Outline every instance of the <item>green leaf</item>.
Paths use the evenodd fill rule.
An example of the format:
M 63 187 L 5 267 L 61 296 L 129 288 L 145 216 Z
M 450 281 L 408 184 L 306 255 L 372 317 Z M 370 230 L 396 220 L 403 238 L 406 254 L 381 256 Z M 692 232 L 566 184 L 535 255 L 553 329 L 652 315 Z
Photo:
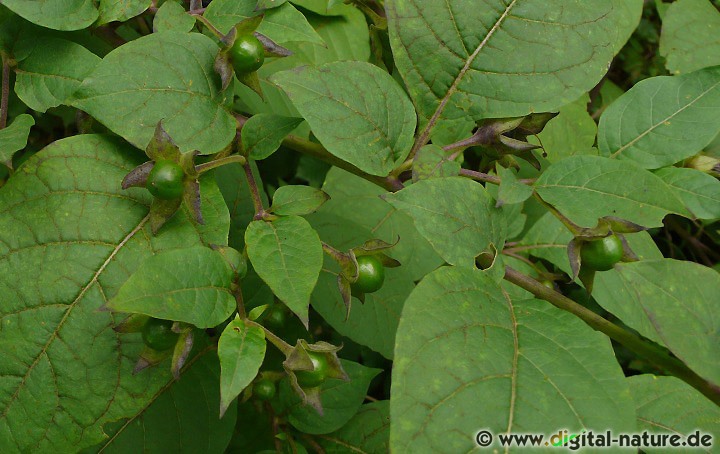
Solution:
M 696 390 L 684 382 L 674 377 L 667 377 L 648 375 L 637 375 L 628 378 L 636 409 L 639 430 L 658 433 L 674 433 L 682 435 L 690 434 L 699 429 L 704 433 L 716 434 L 720 432 L 720 409 Z M 647 452 L 667 452 L 667 449 L 642 449 Z
M 310 434 L 323 434 L 332 432 L 341 428 L 355 415 L 365 399 L 370 382 L 381 370 L 364 366 L 357 363 L 341 359 L 342 366 L 349 376 L 350 380 L 329 379 L 321 385 L 320 398 L 325 413 L 321 416 L 314 407 L 303 404 L 302 400 L 291 387 L 288 380 L 281 381 L 279 391 L 280 399 L 288 413 L 288 420 L 294 427 L 302 432 Z
M 720 13 L 709 0 L 678 0 L 669 5 L 662 21 L 662 31 L 659 52 L 666 60 L 666 67 L 675 74 L 688 73 L 706 67 L 720 65 L 720 42 L 709 38 L 717 35 L 720 30 Z
M 268 285 L 279 299 L 283 301 L 301 320 L 307 327 L 308 321 L 308 308 L 312 291 L 316 284 L 323 262 L 323 252 L 319 237 L 306 220 L 296 216 L 280 217 L 273 222 L 253 221 L 246 230 L 245 239 L 248 256 L 256 272 Z
M 605 74 L 610 63 L 638 24 L 643 1 L 611 0 L 602 2 L 570 3 L 560 0 L 538 3 L 498 0 L 484 0 L 470 8 L 463 0 L 439 2 L 432 0 L 387 0 L 386 5 L 389 24 L 390 42 L 398 69 L 422 118 L 430 120 L 422 135 L 426 135 L 439 119 L 466 117 L 473 119 L 523 116 L 532 112 L 552 111 L 573 101 L 596 85 Z
M 281 186 L 276 190 L 273 196 L 273 202 L 270 211 L 278 215 L 303 215 L 311 213 L 320 208 L 329 198 L 328 194 L 319 189 L 314 188 L 307 186 L 293 185 Z
M 101 25 L 116 21 L 123 22 L 139 15 L 148 9 L 151 4 L 151 0 L 99 0 L 99 19 L 95 25 Z
M 670 351 L 701 376 L 716 384 L 720 384 L 720 320 L 717 316 L 717 297 L 720 293 L 720 275 L 710 268 L 691 262 L 663 259 L 620 264 L 612 271 L 596 274 L 593 295 L 599 304 L 644 336 L 668 347 Z
M 272 114 L 258 114 L 253 116 L 243 125 L 241 135 L 242 144 L 244 152 L 250 159 L 259 160 L 265 159 L 277 150 L 285 137 L 297 127 L 303 120 L 300 118 L 285 117 Z
M 26 20 L 41 26 L 58 30 L 79 30 L 89 26 L 98 18 L 99 13 L 93 0 L 42 0 L 38 1 L 18 0 L 3 0 L 2 4 Z
M 594 120 L 588 112 L 587 106 L 590 101 L 589 95 L 585 94 L 573 102 L 560 108 L 558 116 L 550 120 L 542 131 L 538 134 L 539 140 L 529 135 L 528 142 L 541 145 L 547 154 L 548 161 L 554 163 L 570 156 L 590 154 L 597 155 L 599 151 L 594 147 L 597 131 L 597 126 Z
M 257 0 L 257 4 L 255 9 L 259 10 L 270 9 L 278 7 L 284 4 L 288 0 Z
M 220 359 L 221 370 L 220 383 L 220 416 L 224 415 L 229 406 L 242 391 L 252 382 L 264 360 L 266 348 L 265 334 L 261 327 L 250 325 L 239 318 L 235 318 L 225 327 L 218 344 L 218 355 Z
M 333 16 L 342 14 L 343 11 L 341 7 L 345 5 L 330 5 L 330 0 L 290 0 L 290 2 L 296 5 L 306 9 L 314 13 L 325 16 Z
M 563 160 L 553 165 L 541 175 L 535 185 L 537 193 L 547 202 L 554 206 L 572 221 L 583 227 L 595 227 L 599 218 L 605 216 L 619 217 L 646 227 L 661 226 L 665 215 L 672 213 L 688 216 L 687 210 L 671 188 L 658 177 L 649 172 L 626 162 L 597 156 L 574 156 Z
M 411 147 L 416 123 L 416 116 L 411 103 L 402 89 L 386 72 L 371 64 L 362 62 L 336 62 L 323 65 L 318 68 L 304 67 L 276 74 L 270 79 L 285 91 L 297 109 L 308 122 L 315 135 L 330 153 L 373 175 L 387 175 L 407 157 Z
M 430 245 L 418 232 L 411 218 L 377 197 L 384 193 L 382 189 L 356 176 L 334 167 L 328 174 L 323 188 L 331 197 L 319 211 L 307 217 L 325 242 L 340 250 L 346 251 L 374 238 L 393 244 L 400 239 L 387 253 L 402 263 L 401 267 L 386 270 L 385 284 L 378 292 L 365 295 L 365 303 L 361 304 L 358 299 L 353 299 L 349 318 L 339 291 L 335 273 L 340 271 L 338 264 L 327 256 L 323 268 L 330 271 L 321 274 L 312 299 L 313 308 L 335 329 L 343 335 L 378 352 L 387 358 L 392 358 L 395 341 L 395 334 L 404 302 L 414 287 L 414 283 L 443 262 Z
M 496 433 L 528 432 L 545 433 L 551 428 L 564 428 L 573 433 L 585 429 L 624 431 L 632 432 L 635 427 L 634 409 L 625 377 L 615 358 L 611 343 L 607 337 L 593 330 L 571 314 L 537 300 L 510 300 L 484 272 L 461 267 L 442 267 L 423 279 L 406 302 L 398 331 L 392 382 L 390 450 L 394 452 L 468 452 L 477 448 L 474 437 L 480 428 Z
M 438 177 L 458 176 L 461 166 L 459 162 L 448 160 L 448 155 L 443 149 L 436 145 L 432 144 L 424 146 L 420 149 L 414 158 L 412 172 L 414 181 Z
M 390 420 L 389 413 L 390 409 L 389 401 L 378 401 L 362 405 L 354 417 L 336 432 L 318 436 L 317 441 L 327 454 L 344 454 L 351 450 L 360 453 L 389 453 L 389 436 Z
M 55 142 L 28 159 L 0 190 L 0 292 L 4 301 L 0 307 L 0 349 L 3 353 L 0 370 L 0 445 L 11 451 L 74 452 L 101 442 L 106 437 L 102 428 L 109 422 L 138 415 L 171 379 L 169 367 L 153 368 L 135 376 L 131 372 L 142 347 L 141 336 L 117 333 L 111 328 L 123 320 L 110 313 L 98 311 L 149 256 L 171 250 L 201 245 L 205 242 L 222 245 L 227 239 L 229 216 L 219 191 L 208 179 L 202 181 L 204 227 L 197 226 L 185 211 L 179 212 L 158 236 L 152 236 L 146 217 L 152 197 L 145 189 L 120 190 L 120 182 L 127 173 L 142 162 L 140 153 L 119 139 L 97 135 L 79 135 Z
M 498 175 L 501 179 L 501 183 L 499 187 L 498 198 L 498 205 L 509 204 L 517 204 L 523 202 L 533 195 L 533 191 L 532 187 L 519 181 L 516 176 L 515 172 L 502 166 L 497 166 Z
M 35 123 L 34 119 L 31 115 L 25 114 L 21 114 L 7 127 L 0 131 L 0 162 L 11 168 L 13 154 L 26 147 L 29 133 L 31 128 Z
M 598 147 L 603 155 L 630 160 L 644 168 L 653 169 L 673 164 L 700 151 L 711 142 L 720 130 L 720 67 L 713 67 L 682 76 L 671 77 L 667 76 L 655 77 L 639 82 L 603 112 L 599 122 Z
M 720 181 L 713 177 L 703 172 L 694 169 L 670 167 L 657 170 L 655 174 L 665 181 L 671 188 L 675 189 L 675 193 L 684 203 L 688 211 L 692 213 L 696 219 L 715 219 L 720 218 Z
M 219 253 L 203 246 L 169 251 L 152 256 L 143 262 L 134 274 L 130 276 L 107 306 L 111 310 L 119 312 L 138 313 L 161 319 L 182 321 L 203 328 L 215 327 L 228 318 L 236 308 L 235 300 L 230 288 L 234 271 Z
M 63 104 L 77 89 L 85 77 L 92 72 L 102 59 L 80 45 L 63 39 L 45 36 L 41 37 L 25 35 L 15 48 L 15 54 L 17 61 L 15 91 L 20 99 L 31 108 L 40 112 L 44 112 L 49 108 Z
M 253 0 L 215 0 L 207 8 L 203 16 L 216 26 L 220 31 L 226 33 L 239 22 L 264 13 L 263 20 L 257 30 L 261 34 L 265 35 L 277 43 L 297 42 L 308 42 L 321 45 L 326 44 L 310 25 L 305 17 L 295 8 L 291 4 L 286 3 L 278 7 L 263 11 L 256 9 L 257 2 Z
M 231 216 L 231 223 L 229 239 L 229 245 L 238 250 L 243 250 L 245 243 L 244 238 L 245 230 L 252 220 L 255 214 L 255 210 L 247 180 L 243 167 L 237 163 L 233 163 L 219 167 L 213 171 L 214 174 L 227 205 Z M 251 160 L 250 164 L 256 181 L 260 181 L 261 179 L 256 166 Z M 260 195 L 264 206 L 267 206 L 267 194 L 262 190 Z
M 173 1 L 165 1 L 155 14 L 153 21 L 153 30 L 155 33 L 167 31 L 189 32 L 195 27 L 195 18 L 188 13 L 182 5 Z
M 220 92 L 220 81 L 212 66 L 219 47 L 211 38 L 195 33 L 164 32 L 151 34 L 128 43 L 109 53 L 92 73 L 83 81 L 72 102 L 74 106 L 84 110 L 137 147 L 144 149 L 152 137 L 158 122 L 162 119 L 164 128 L 183 151 L 199 150 L 208 155 L 224 149 L 235 137 L 236 121 L 227 107 L 227 93 Z
M 449 177 L 420 181 L 396 193 L 386 195 L 384 199 L 397 209 L 409 215 L 414 219 L 416 227 L 444 260 L 451 264 L 474 267 L 475 259 L 480 253 L 490 250 L 492 246 L 499 250 L 504 243 L 505 226 L 500 215 L 500 210 L 494 207 L 494 201 L 481 184 L 462 177 Z
M 223 453 L 230 441 L 237 416 L 234 406 L 222 420 L 217 415 L 220 398 L 218 383 L 220 373 L 217 358 L 210 354 L 203 354 L 198 360 L 184 368 L 180 379 L 158 393 L 148 407 L 137 413 L 132 419 L 106 426 L 108 439 L 97 447 L 104 453 L 157 452 L 182 452 Z

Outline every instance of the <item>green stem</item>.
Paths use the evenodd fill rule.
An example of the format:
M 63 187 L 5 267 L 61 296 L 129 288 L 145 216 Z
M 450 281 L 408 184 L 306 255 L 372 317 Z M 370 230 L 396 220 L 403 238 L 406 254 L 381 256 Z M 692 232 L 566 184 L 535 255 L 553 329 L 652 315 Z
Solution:
M 240 155 L 232 155 L 222 158 L 218 159 L 202 164 L 196 166 L 195 168 L 197 172 L 201 174 L 215 168 L 225 165 L 233 163 L 239 163 L 243 166 L 247 161 L 245 157 Z
M 0 102 L 0 129 L 5 128 L 7 123 L 8 108 L 9 92 L 10 89 L 9 84 L 10 66 L 8 61 L 8 57 L 3 53 L 2 58 L 2 92 Z
M 280 352 L 287 356 L 293 351 L 293 347 L 262 325 L 254 321 L 248 319 L 244 319 L 246 324 L 255 326 L 260 328 L 264 331 L 266 339 L 272 343 Z
M 260 220 L 264 218 L 266 214 L 266 211 L 263 204 L 259 188 L 252 171 L 250 164 L 246 160 L 246 162 L 242 164 L 245 173 L 256 213 L 254 217 L 255 220 Z
M 658 347 L 645 341 L 635 334 L 616 325 L 558 292 L 545 286 L 536 280 L 517 271 L 510 267 L 506 267 L 504 279 L 530 292 L 537 297 L 546 301 L 563 310 L 570 312 L 581 319 L 594 329 L 603 333 L 661 369 L 684 381 L 699 391 L 718 406 L 720 406 L 720 388 L 710 383 L 691 370 L 679 360 L 672 357 Z
M 582 229 L 571 221 L 561 213 L 553 206 L 548 203 L 541 198 L 537 192 L 533 192 L 533 197 L 546 208 L 559 220 L 563 223 L 574 236 L 576 236 L 580 233 Z

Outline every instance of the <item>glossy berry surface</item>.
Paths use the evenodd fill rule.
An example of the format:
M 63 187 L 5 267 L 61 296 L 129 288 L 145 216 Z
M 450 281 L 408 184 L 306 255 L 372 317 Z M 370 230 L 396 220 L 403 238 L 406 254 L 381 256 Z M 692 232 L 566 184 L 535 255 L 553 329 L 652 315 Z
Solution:
M 581 259 L 582 265 L 590 269 L 598 271 L 605 271 L 611 269 L 615 263 L 619 262 L 623 255 L 623 247 L 621 239 L 615 235 L 611 235 L 603 238 L 584 243 L 581 250 Z
M 357 259 L 359 275 L 357 281 L 351 284 L 351 289 L 353 293 L 372 293 L 378 291 L 382 286 L 384 282 L 385 276 L 384 266 L 380 260 L 374 256 L 359 256 Z
M 251 33 L 238 36 L 230 50 L 230 57 L 236 73 L 250 73 L 259 69 L 264 64 L 264 49 L 262 43 L 253 35 Z
M 184 189 L 183 181 L 185 176 L 182 168 L 174 162 L 161 160 L 156 162 L 148 175 L 146 186 L 150 193 L 154 196 L 158 198 L 167 200 L 176 199 L 182 196 Z
M 308 354 L 313 364 L 314 369 L 312 371 L 296 370 L 295 373 L 297 380 L 301 387 L 306 388 L 311 388 L 319 386 L 326 381 L 329 368 L 329 365 L 325 354 L 316 352 L 308 351 Z
M 253 395 L 257 397 L 260 400 L 270 400 L 275 396 L 276 392 L 276 387 L 274 382 L 270 380 L 266 379 L 260 379 L 254 384 L 253 389 Z
M 157 351 L 164 351 L 174 347 L 175 344 L 179 335 L 171 330 L 173 323 L 172 321 L 153 318 L 150 318 L 145 325 L 142 332 L 142 337 L 145 344 L 150 348 Z

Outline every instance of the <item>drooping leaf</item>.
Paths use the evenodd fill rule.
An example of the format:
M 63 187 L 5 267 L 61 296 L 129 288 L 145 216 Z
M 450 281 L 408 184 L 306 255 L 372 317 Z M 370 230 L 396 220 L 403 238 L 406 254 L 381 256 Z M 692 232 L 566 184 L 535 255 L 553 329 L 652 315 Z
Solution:
M 229 406 L 242 391 L 250 384 L 257 374 L 265 356 L 266 346 L 264 330 L 257 326 L 250 325 L 237 317 L 227 325 L 220 338 L 218 345 L 218 355 L 220 359 L 221 370 L 220 381 L 220 415 L 224 415 Z
M 109 454 L 119 454 L 131 452 L 184 452 L 223 453 L 230 441 L 237 416 L 234 402 L 227 414 L 221 420 L 217 414 L 220 398 L 218 383 L 220 373 L 217 359 L 211 351 L 203 353 L 201 357 L 187 366 L 181 375 L 181 379 L 172 383 L 158 392 L 151 403 L 133 418 L 106 426 L 108 439 L 96 447 Z
M 63 39 L 46 36 L 37 37 L 30 33 L 24 35 L 15 48 L 15 57 L 19 60 L 16 70 L 16 77 L 15 90 L 19 98 L 31 108 L 39 112 L 44 112 L 49 108 L 63 104 L 76 90 L 87 75 L 91 73 L 101 60 L 100 58 L 79 44 Z
M 260 114 L 252 116 L 243 126 L 241 136 L 244 153 L 250 158 L 256 160 L 261 160 L 266 158 L 276 151 L 280 147 L 282 140 L 300 124 L 303 120 L 299 118 L 285 117 L 272 114 Z
M 286 3 L 278 7 L 263 11 L 256 9 L 257 2 L 250 0 L 215 0 L 206 9 L 204 16 L 220 30 L 225 33 L 241 21 L 264 13 L 262 22 L 258 28 L 258 32 L 281 44 L 296 41 L 301 41 L 324 45 L 322 38 L 316 33 L 302 14 L 290 4 Z
M 694 169 L 671 167 L 666 167 L 655 172 L 663 181 L 676 191 L 677 196 L 683 201 L 688 211 L 692 213 L 696 218 L 703 219 L 715 219 L 720 218 L 720 181 L 717 179 L 703 172 Z
M 567 428 L 570 432 L 599 427 L 616 431 L 632 431 L 635 426 L 634 409 L 626 380 L 616 360 L 609 340 L 570 314 L 538 300 L 510 300 L 484 272 L 460 267 L 443 267 L 424 278 L 406 302 L 398 331 L 392 380 L 390 447 L 392 452 L 468 452 L 477 448 L 474 435 L 483 428 L 493 433 L 544 432 L 548 427 Z M 454 433 L 452 437 L 440 435 Z
M 288 380 L 284 380 L 280 383 L 279 396 L 281 401 L 288 412 L 288 420 L 296 429 L 309 434 L 323 434 L 332 432 L 339 429 L 347 423 L 357 412 L 365 398 L 370 381 L 382 371 L 345 360 L 340 360 L 343 368 L 350 377 L 349 382 L 337 379 L 329 379 L 322 384 L 320 390 L 320 398 L 323 408 L 323 415 L 319 414 L 314 407 L 303 404 L 302 400 L 291 387 Z
M 687 210 L 671 188 L 658 177 L 649 172 L 627 162 L 596 156 L 574 156 L 563 160 L 553 165 L 541 175 L 535 185 L 537 193 L 547 202 L 553 205 L 572 221 L 583 227 L 594 227 L 601 216 L 612 216 L 624 219 L 646 227 L 660 226 L 665 215 L 673 213 L 689 216 Z
M 3 0 L 3 4 L 20 16 L 31 22 L 44 27 L 60 30 L 79 30 L 88 27 L 99 17 L 99 13 L 93 0 L 41 0 L 37 1 L 17 0 Z
M 601 2 L 533 2 L 485 0 L 471 6 L 461 0 L 438 2 L 431 0 L 387 0 L 386 5 L 388 14 L 390 41 L 398 69 L 422 118 L 431 121 L 424 128 L 423 137 L 431 130 L 438 119 L 466 117 L 473 119 L 522 116 L 534 112 L 552 111 L 576 99 L 595 85 L 607 71 L 608 65 L 638 24 L 643 1 L 610 0 Z
M 416 119 L 412 104 L 398 84 L 384 71 L 369 63 L 357 62 L 337 62 L 323 65 L 318 68 L 304 67 L 276 74 L 270 79 L 285 91 L 297 109 L 308 122 L 315 135 L 329 152 L 370 174 L 385 176 L 406 158 L 409 152 L 416 123 Z
M 320 208 L 329 198 L 328 194 L 318 189 L 307 186 L 293 185 L 287 185 L 279 188 L 274 192 L 272 205 L 270 209 L 274 214 L 283 215 L 305 215 L 313 212 Z
M 356 452 L 377 453 L 389 452 L 389 444 L 390 410 L 389 401 L 379 401 L 362 405 L 353 418 L 337 431 L 317 437 L 318 442 L 327 454 L 343 454 L 351 450 Z
M 676 377 L 645 375 L 627 377 L 636 407 L 638 424 L 638 429 L 652 433 L 675 433 L 684 436 L 700 429 L 703 434 L 714 434 L 720 432 L 720 409 L 696 390 Z M 668 448 L 662 449 L 642 448 L 647 452 L 666 452 Z
M 0 163 L 4 164 L 11 168 L 13 154 L 26 147 L 30 129 L 35 123 L 34 118 L 30 115 L 26 114 L 22 114 L 16 118 L 10 125 L 0 131 Z
M 115 297 L 106 306 L 113 311 L 145 314 L 159 319 L 183 321 L 201 328 L 209 328 L 217 326 L 231 315 L 237 305 L 230 289 L 234 270 L 224 259 L 221 254 L 205 246 L 167 251 L 153 256 L 144 261 L 122 286 Z
M 183 151 L 199 150 L 206 154 L 218 152 L 228 145 L 235 136 L 236 122 L 226 105 L 228 93 L 221 92 L 220 81 L 212 66 L 219 47 L 212 39 L 198 33 L 167 32 L 153 34 L 134 40 L 112 51 L 83 82 L 74 96 L 73 105 L 87 112 L 125 139 L 142 149 L 148 144 L 159 121 L 163 120 L 163 126 Z
M 672 353 L 683 361 L 698 374 L 716 384 L 720 384 L 720 320 L 717 316 L 717 297 L 720 293 L 720 274 L 710 268 L 692 262 L 661 259 L 619 264 L 614 270 L 596 274 L 593 295 L 600 305 L 644 336 L 668 347 Z
M 720 65 L 720 42 L 709 38 L 716 35 L 720 29 L 720 13 L 709 0 L 679 0 L 670 4 L 662 20 L 662 32 L 660 38 L 660 53 L 666 60 L 666 67 L 675 74 L 683 74 L 707 67 Z
M 279 217 L 274 222 L 253 221 L 248 227 L 245 233 L 245 241 L 249 258 L 256 272 L 268 285 L 273 291 L 300 319 L 307 327 L 310 297 L 318 278 L 323 262 L 323 254 L 321 242 L 316 232 L 303 218 L 296 216 Z
M 630 160 L 644 168 L 653 169 L 673 164 L 700 151 L 711 142 L 720 130 L 720 66 L 706 69 L 685 75 L 672 77 L 668 76 L 653 77 L 639 82 L 602 113 L 598 133 L 598 146 L 602 155 Z
M 44 451 L 71 452 L 95 445 L 104 439 L 103 427 L 109 422 L 138 415 L 171 378 L 168 366 L 149 369 L 137 375 L 130 374 L 142 346 L 139 335 L 116 333 L 112 328 L 124 319 L 97 310 L 116 294 L 122 285 L 144 260 L 156 253 L 210 243 L 226 244 L 229 221 L 227 209 L 218 190 L 210 180 L 203 180 L 203 214 L 207 225 L 196 226 L 185 211 L 178 213 L 158 236 L 151 236 L 146 217 L 152 196 L 144 189 L 121 190 L 120 183 L 125 175 L 142 161 L 140 153 L 120 140 L 100 135 L 79 135 L 55 142 L 27 160 L 0 190 L 0 293 L 2 297 L 0 343 L 3 358 L 0 365 L 0 445 L 12 451 Z
M 501 249 L 505 238 L 505 226 L 500 215 L 500 211 L 494 207 L 495 202 L 482 185 L 468 179 L 457 177 L 449 177 L 420 181 L 396 193 L 386 195 L 385 199 L 394 207 L 412 217 L 418 230 L 444 259 L 451 264 L 474 267 L 475 259 L 479 254 L 492 248 Z

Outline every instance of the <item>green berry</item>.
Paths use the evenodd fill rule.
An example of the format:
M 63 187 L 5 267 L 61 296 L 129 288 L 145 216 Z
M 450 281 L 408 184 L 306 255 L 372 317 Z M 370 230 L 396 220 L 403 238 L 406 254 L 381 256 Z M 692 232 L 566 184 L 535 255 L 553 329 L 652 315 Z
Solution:
M 153 318 L 150 318 L 145 325 L 142 332 L 142 337 L 145 344 L 150 348 L 157 351 L 164 351 L 174 347 L 177 341 L 179 335 L 171 330 L 173 323 L 172 321 Z
M 162 160 L 156 162 L 148 175 L 146 186 L 150 193 L 157 198 L 167 200 L 176 199 L 182 196 L 184 191 L 183 181 L 185 176 L 183 169 L 177 164 L 170 161 Z
M 268 379 L 259 379 L 253 386 L 253 395 L 257 397 L 260 400 L 266 401 L 271 399 L 275 396 L 276 392 L 276 387 L 274 382 Z
M 250 73 L 258 70 L 264 64 L 264 49 L 262 43 L 251 33 L 238 36 L 230 50 L 230 57 L 236 73 Z
M 358 269 L 358 277 L 357 281 L 351 284 L 351 289 L 354 294 L 361 293 L 371 293 L 375 292 L 381 288 L 384 282 L 385 275 L 384 266 L 376 256 L 364 255 L 357 257 Z
M 313 370 L 308 371 L 302 370 L 296 370 L 295 375 L 300 386 L 304 388 L 311 388 L 319 386 L 326 381 L 329 368 L 328 361 L 326 355 L 323 353 L 308 351 L 308 354 L 313 365 Z
M 619 262 L 623 255 L 623 245 L 621 239 L 612 233 L 610 236 L 584 243 L 581 249 L 581 264 L 589 269 L 600 271 L 605 271 L 611 269 L 615 263 Z

